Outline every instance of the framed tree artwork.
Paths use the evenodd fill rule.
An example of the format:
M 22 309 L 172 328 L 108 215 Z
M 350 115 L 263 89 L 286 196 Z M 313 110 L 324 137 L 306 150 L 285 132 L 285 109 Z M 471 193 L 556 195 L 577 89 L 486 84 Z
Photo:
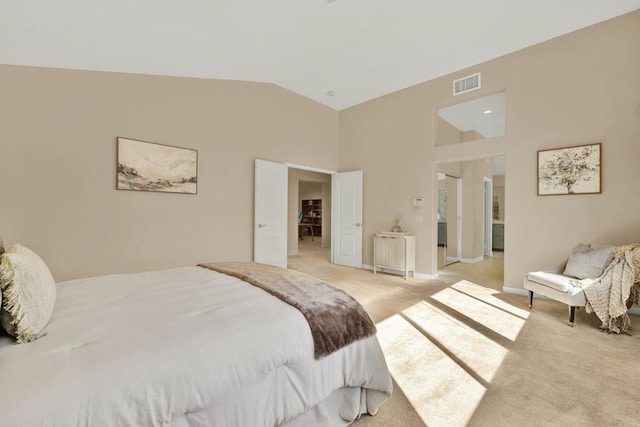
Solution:
M 537 194 L 541 196 L 552 195 L 598 194 L 602 192 L 601 187 L 601 142 L 593 144 L 538 151 L 537 156 Z
M 116 189 L 125 190 L 197 194 L 197 151 L 195 150 L 118 137 L 117 160 L 117 176 Z

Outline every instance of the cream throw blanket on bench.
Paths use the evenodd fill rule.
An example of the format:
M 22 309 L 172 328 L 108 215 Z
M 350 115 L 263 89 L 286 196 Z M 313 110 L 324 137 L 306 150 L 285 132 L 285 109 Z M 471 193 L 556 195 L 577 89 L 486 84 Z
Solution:
M 640 292 L 640 245 L 617 246 L 614 251 L 614 258 L 606 268 L 600 277 L 593 279 L 571 280 L 572 284 L 583 289 L 587 300 L 586 307 L 587 312 L 595 312 L 602 322 L 600 328 L 612 333 L 626 333 L 630 326 L 630 321 L 627 311 L 631 304 L 638 304 Z
M 264 264 L 250 262 L 201 263 L 199 266 L 238 278 L 262 289 L 299 310 L 305 317 L 310 327 L 314 345 L 314 357 L 318 359 L 329 354 L 358 340 L 376 334 L 376 328 L 368 314 L 356 300 L 346 293 L 317 278 L 295 271 Z

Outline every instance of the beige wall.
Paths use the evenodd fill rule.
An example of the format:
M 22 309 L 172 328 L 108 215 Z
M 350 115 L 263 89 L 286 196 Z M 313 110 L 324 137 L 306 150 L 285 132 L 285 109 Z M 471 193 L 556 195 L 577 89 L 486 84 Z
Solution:
M 314 182 L 303 182 L 305 181 L 299 183 L 299 199 L 300 203 L 299 206 L 301 207 L 302 200 L 317 199 L 322 199 L 322 188 L 320 183 Z
M 474 130 L 463 132 L 461 134 L 462 138 L 461 142 L 465 142 L 479 140 L 486 139 L 481 134 Z
M 505 188 L 505 198 L 509 200 L 505 229 L 505 287 L 522 288 L 522 276 L 528 271 L 555 265 L 566 256 L 575 244 L 582 241 L 610 242 L 616 244 L 640 241 L 640 223 L 637 219 L 640 203 L 638 188 L 640 169 L 636 164 L 640 154 L 640 78 L 640 10 L 632 13 L 473 67 L 377 99 L 340 112 L 340 170 L 364 169 L 364 262 L 370 265 L 372 256 L 371 235 L 391 223 L 397 212 L 404 212 L 405 228 L 417 234 L 417 271 L 423 273 L 436 273 L 436 209 L 424 209 L 424 224 L 412 220 L 411 198 L 419 194 L 435 205 L 437 201 L 436 164 L 505 154 L 509 173 L 509 184 Z M 438 107 L 452 104 L 451 81 L 477 71 L 482 73 L 482 89 L 458 97 L 460 102 L 502 89 L 506 90 L 506 136 L 495 139 L 434 147 L 434 119 Z M 536 195 L 536 151 L 542 149 L 590 143 L 603 142 L 603 194 L 596 195 L 540 197 Z
M 253 171 L 255 158 L 306 165 L 336 171 L 338 164 L 338 112 L 271 84 L 5 66 L 0 66 L 0 118 L 0 179 L 2 183 L 2 201 L 0 205 L 0 231 L 6 244 L 20 242 L 38 252 L 50 266 L 56 280 L 108 273 L 146 270 L 194 264 L 205 261 L 251 260 L 253 250 Z M 198 149 L 198 195 L 193 195 L 115 191 L 116 140 L 118 136 Z
M 505 287 L 521 287 L 523 273 L 556 264 L 580 240 L 616 243 L 640 242 L 640 224 L 637 220 L 640 144 L 640 11 L 635 12 L 459 72 L 338 112 L 270 84 L 4 66 L 0 66 L 0 154 L 0 178 L 3 182 L 0 227 L 6 244 L 20 242 L 37 250 L 50 265 L 57 280 L 104 273 L 172 267 L 210 260 L 251 259 L 253 234 L 253 163 L 256 158 L 306 165 L 328 170 L 364 170 L 364 264 L 372 264 L 371 234 L 390 228 L 397 213 L 403 213 L 403 228 L 417 235 L 417 271 L 424 273 L 436 273 L 436 164 L 504 154 L 509 170 L 509 182 L 504 191 L 510 204 L 506 217 Z M 198 196 L 115 191 L 115 138 L 120 136 L 199 149 L 199 179 Z M 589 143 L 603 143 L 603 194 L 595 195 L 540 197 L 536 195 L 536 150 Z M 505 89 L 506 95 L 507 136 L 489 140 L 433 147 L 434 123 L 436 108 Z M 483 89 L 452 98 L 451 80 L 481 71 Z M 424 196 L 428 206 L 417 212 L 410 203 L 415 196 Z
M 476 160 L 462 162 L 462 259 L 467 262 L 476 261 L 483 256 L 484 218 L 484 178 L 491 179 L 493 172 L 493 162 L 486 159 L 480 159 Z
M 297 254 L 298 252 L 299 227 L 297 221 L 299 209 L 299 187 L 298 170 L 289 168 L 288 171 L 288 205 L 287 210 L 288 214 L 287 225 L 287 247 L 288 255 Z
M 461 177 L 462 173 L 462 162 L 450 162 L 448 163 L 444 163 L 437 165 L 437 171 L 441 172 L 453 177 Z
M 498 220 L 504 221 L 506 209 L 505 190 L 505 175 L 493 175 L 493 197 L 496 198 L 499 205 L 499 216 Z
M 437 136 L 435 140 L 435 144 L 439 146 L 447 145 L 462 142 L 462 132 L 457 128 L 442 118 L 436 115 L 434 120 L 437 120 L 437 124 L 436 128 Z

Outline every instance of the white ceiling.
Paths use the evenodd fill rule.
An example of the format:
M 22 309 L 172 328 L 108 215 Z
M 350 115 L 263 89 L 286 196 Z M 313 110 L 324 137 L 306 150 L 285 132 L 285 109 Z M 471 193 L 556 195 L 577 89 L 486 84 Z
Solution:
M 640 8 L 640 0 L 339 0 L 55 0 L 0 0 L 0 63 L 192 77 L 271 82 L 338 110 L 465 68 L 575 30 Z

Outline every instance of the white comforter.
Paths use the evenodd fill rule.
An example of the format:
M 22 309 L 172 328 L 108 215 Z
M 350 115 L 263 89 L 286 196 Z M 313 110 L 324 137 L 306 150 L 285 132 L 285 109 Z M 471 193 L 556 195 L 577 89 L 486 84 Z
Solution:
M 375 337 L 359 341 L 317 361 L 313 357 L 313 345 L 308 325 L 300 312 L 261 290 L 238 279 L 198 267 L 185 267 L 145 273 L 103 276 L 60 283 L 55 311 L 47 329 L 48 335 L 31 343 L 15 345 L 8 336 L 0 336 L 0 426 L 271 426 L 283 424 L 335 424 L 336 415 L 347 423 L 363 412 L 374 413 L 391 392 L 391 381 L 381 349 Z

